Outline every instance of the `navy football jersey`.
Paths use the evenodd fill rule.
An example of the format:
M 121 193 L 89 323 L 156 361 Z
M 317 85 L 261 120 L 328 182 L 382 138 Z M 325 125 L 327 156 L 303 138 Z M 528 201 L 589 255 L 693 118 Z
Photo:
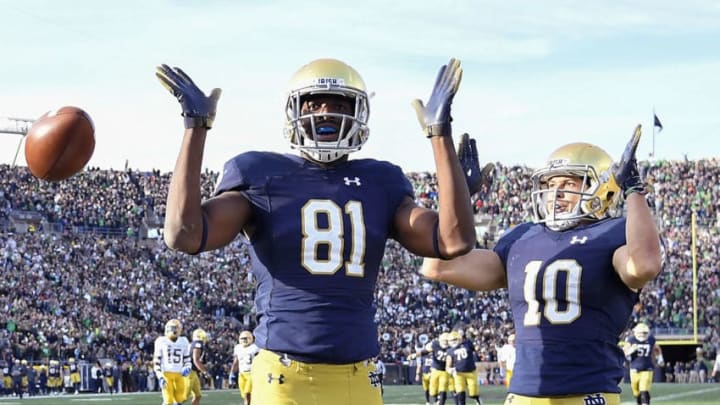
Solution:
M 255 300 L 259 323 L 254 333 L 258 347 L 282 353 L 303 362 L 344 364 L 368 359 L 379 354 L 373 297 L 376 281 L 387 239 L 392 236 L 394 215 L 405 196 L 413 197 L 412 187 L 400 168 L 389 163 L 370 159 L 351 160 L 328 167 L 322 167 L 298 156 L 264 152 L 249 152 L 237 156 L 226 163 L 215 194 L 230 190 L 239 190 L 247 197 L 253 208 L 251 246 L 252 270 L 258 282 Z
M 447 358 L 449 348 L 444 348 L 446 349 L 441 348 L 439 343 L 437 340 L 432 342 L 432 346 L 433 350 L 430 354 L 432 360 L 431 363 L 431 368 L 442 371 L 446 371 L 446 356 Z
M 428 374 L 430 373 L 433 361 L 432 356 L 432 352 L 421 356 L 419 362 L 420 360 L 422 365 L 421 368 L 421 373 L 424 374 Z
M 452 366 L 459 372 L 468 372 L 476 370 L 475 361 L 476 357 L 473 345 L 469 340 L 463 340 L 457 347 L 449 349 L 449 353 L 448 355 L 452 357 Z
M 516 330 L 516 360 L 509 392 L 529 396 L 549 396 L 572 395 L 600 392 L 620 393 L 619 383 L 623 375 L 624 354 L 617 344 L 619 337 L 626 325 L 638 296 L 621 281 L 612 264 L 612 258 L 616 249 L 626 244 L 624 218 L 612 218 L 558 232 L 552 230 L 541 224 L 524 223 L 515 227 L 500 239 L 495 250 L 506 267 L 509 297 Z
M 200 372 L 199 368 L 198 368 L 193 360 L 193 355 L 194 349 L 199 349 L 200 353 L 199 357 L 199 361 L 203 364 L 205 363 L 205 346 L 203 341 L 198 340 L 194 340 L 191 344 L 190 348 L 191 364 L 192 370 L 197 371 L 195 372 Z
M 654 370 L 652 358 L 654 354 L 654 348 L 657 340 L 652 336 L 650 336 L 642 343 L 633 336 L 629 336 L 626 340 L 628 344 L 637 346 L 637 350 L 630 354 L 630 368 L 639 371 L 645 371 Z

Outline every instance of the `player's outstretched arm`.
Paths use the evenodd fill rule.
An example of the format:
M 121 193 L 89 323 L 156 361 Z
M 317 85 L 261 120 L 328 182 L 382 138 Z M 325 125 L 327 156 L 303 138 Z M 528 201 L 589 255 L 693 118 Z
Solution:
M 624 195 L 627 210 L 626 227 L 626 245 L 615 251 L 613 258 L 613 264 L 620 277 L 627 286 L 634 289 L 642 288 L 645 284 L 657 276 L 662 268 L 662 255 L 658 231 L 655 220 L 646 201 L 647 188 L 638 170 L 635 154 L 641 136 L 641 128 L 638 124 L 619 162 L 613 165 L 613 174 Z
M 241 229 L 250 214 L 250 208 L 246 199 L 238 192 L 225 193 L 201 204 L 201 168 L 207 131 L 211 129 L 216 115 L 217 103 L 221 93 L 220 89 L 213 89 L 207 97 L 182 69 L 163 65 L 157 67 L 156 76 L 160 82 L 178 101 L 182 108 L 182 114 L 186 128 L 169 187 L 164 228 L 164 240 L 170 248 L 193 254 L 223 246 L 231 241 Z
M 399 241 L 414 253 L 430 257 L 453 258 L 468 252 L 475 245 L 476 239 L 472 211 L 468 189 L 463 171 L 454 148 L 451 131 L 451 104 L 460 84 L 462 73 L 459 60 L 451 59 L 447 65 L 443 65 L 440 69 L 427 104 L 417 99 L 412 102 L 422 129 L 431 142 L 437 171 L 439 199 L 439 212 L 437 213 L 415 206 L 411 200 L 400 209 L 395 221 Z
M 502 288 L 507 286 L 506 276 L 503 264 L 499 256 L 494 251 L 483 249 L 475 249 L 466 254 L 450 260 L 444 260 L 433 258 L 425 258 L 420 271 L 423 276 L 432 280 L 454 285 L 466 289 L 476 291 L 487 291 Z

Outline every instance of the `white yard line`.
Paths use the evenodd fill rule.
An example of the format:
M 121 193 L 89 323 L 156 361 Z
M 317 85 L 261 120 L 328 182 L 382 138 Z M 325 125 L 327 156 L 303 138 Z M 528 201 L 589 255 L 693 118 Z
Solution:
M 710 387 L 712 388 L 707 388 L 693 391 L 689 391 L 680 393 L 658 396 L 652 396 L 650 401 L 667 401 L 679 398 L 685 397 L 692 396 L 709 392 L 720 391 L 720 387 Z M 636 401 L 628 401 L 626 402 L 622 402 L 621 405 L 636 405 Z

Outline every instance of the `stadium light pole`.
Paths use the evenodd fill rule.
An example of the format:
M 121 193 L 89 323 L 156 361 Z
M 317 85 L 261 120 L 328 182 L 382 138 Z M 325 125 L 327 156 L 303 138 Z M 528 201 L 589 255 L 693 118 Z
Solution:
M 10 117 L 0 117 L 0 133 L 9 134 L 20 135 L 21 137 L 18 143 L 12 163 L 13 168 L 16 164 L 17 157 L 19 153 L 20 147 L 30 127 L 35 120 L 31 119 Z

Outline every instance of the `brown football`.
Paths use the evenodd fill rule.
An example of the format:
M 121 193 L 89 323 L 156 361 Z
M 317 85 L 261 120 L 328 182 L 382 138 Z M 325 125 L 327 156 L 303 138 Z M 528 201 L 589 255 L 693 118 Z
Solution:
M 36 120 L 30 128 L 25 138 L 25 154 L 26 162 L 31 173 L 37 178 L 50 181 L 58 181 L 66 179 L 82 170 L 88 162 L 93 154 L 95 145 L 94 126 L 91 118 L 86 112 L 79 108 L 71 106 L 65 106 L 47 113 Z

